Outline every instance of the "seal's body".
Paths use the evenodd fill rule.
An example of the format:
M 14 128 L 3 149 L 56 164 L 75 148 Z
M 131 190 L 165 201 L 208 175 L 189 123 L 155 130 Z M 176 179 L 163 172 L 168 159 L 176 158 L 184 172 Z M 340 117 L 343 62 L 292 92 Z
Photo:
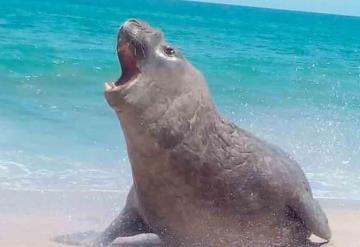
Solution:
M 176 50 L 165 43 L 161 32 L 138 20 L 129 20 L 122 27 L 119 33 L 117 50 L 122 68 L 122 77 L 114 83 L 105 85 L 105 95 L 109 104 L 116 112 L 125 135 L 134 182 L 125 207 L 122 213 L 95 242 L 95 246 L 108 246 L 115 238 L 143 233 L 156 233 L 164 245 L 173 247 L 180 246 L 203 246 L 207 247 L 228 246 L 254 247 L 273 246 L 309 246 L 308 238 L 313 233 L 326 240 L 330 239 L 330 231 L 326 217 L 319 205 L 313 198 L 310 187 L 304 174 L 297 163 L 282 151 L 222 119 L 213 105 L 204 77 Z
M 141 222 L 140 232 L 152 232 L 157 234 L 167 246 L 297 246 L 304 245 L 312 232 L 328 241 L 330 233 L 326 217 L 316 201 L 312 198 L 311 190 L 304 174 L 296 162 L 281 150 L 259 139 L 247 132 L 227 122 L 220 117 L 211 100 L 204 77 L 174 49 L 165 43 L 162 33 L 137 20 L 130 20 L 123 25 L 118 35 L 118 53 L 124 75 L 114 84 L 106 84 L 105 95 L 109 104 L 116 112 L 121 123 L 125 136 L 134 179 L 134 184 L 127 206 L 134 213 L 137 223 Z

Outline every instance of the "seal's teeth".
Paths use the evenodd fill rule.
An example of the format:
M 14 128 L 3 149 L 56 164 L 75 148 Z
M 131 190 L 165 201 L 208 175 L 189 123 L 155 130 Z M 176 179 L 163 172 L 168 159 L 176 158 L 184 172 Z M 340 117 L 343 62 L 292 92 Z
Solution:
M 112 88 L 116 88 L 116 86 L 114 82 L 112 82 L 111 85 Z
M 106 82 L 104 85 L 105 92 L 106 91 L 111 90 L 113 88 L 110 84 Z

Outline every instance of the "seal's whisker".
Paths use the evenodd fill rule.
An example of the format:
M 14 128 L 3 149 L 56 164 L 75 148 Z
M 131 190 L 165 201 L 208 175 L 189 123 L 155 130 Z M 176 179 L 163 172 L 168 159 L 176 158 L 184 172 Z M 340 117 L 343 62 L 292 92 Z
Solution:
M 143 44 L 141 47 L 144 58 L 146 57 L 145 48 Z
M 137 56 L 137 46 L 135 42 L 133 42 L 134 51 L 134 55 Z

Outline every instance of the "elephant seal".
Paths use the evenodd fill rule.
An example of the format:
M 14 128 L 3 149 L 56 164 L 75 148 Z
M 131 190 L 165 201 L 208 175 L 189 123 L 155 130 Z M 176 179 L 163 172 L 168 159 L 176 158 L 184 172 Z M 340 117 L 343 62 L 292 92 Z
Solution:
M 196 246 L 214 247 L 227 246 L 253 247 L 276 246 L 310 246 L 309 235 L 314 234 L 326 240 L 330 240 L 331 234 L 327 218 L 312 194 L 308 181 L 298 164 L 283 151 L 223 119 L 217 111 L 210 96 L 206 81 L 202 74 L 187 61 L 179 51 L 166 43 L 162 33 L 139 20 L 128 20 L 119 30 L 117 50 L 122 69 L 122 76 L 114 83 L 105 83 L 105 97 L 119 118 L 125 137 L 132 170 L 134 184 L 129 194 L 125 207 L 119 216 L 97 239 L 93 246 L 108 246 L 115 238 L 146 233 L 157 234 L 163 245 L 172 247 L 183 246 L 189 247 Z

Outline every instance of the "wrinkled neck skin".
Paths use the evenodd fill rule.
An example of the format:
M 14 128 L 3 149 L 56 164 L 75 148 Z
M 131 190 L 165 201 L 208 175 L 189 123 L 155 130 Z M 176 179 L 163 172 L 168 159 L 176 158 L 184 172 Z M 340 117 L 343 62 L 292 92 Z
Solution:
M 169 93 L 161 92 L 161 88 L 158 83 L 152 81 L 152 77 L 147 75 L 146 78 L 141 78 L 131 87 L 132 92 L 124 96 L 123 106 L 116 112 L 121 123 L 127 145 L 129 158 L 132 166 L 134 181 L 150 174 L 157 174 L 165 168 L 167 156 L 173 148 L 183 143 L 188 138 L 193 137 L 194 133 L 205 133 L 201 130 L 208 123 L 213 122 L 218 118 L 218 114 L 209 95 L 208 89 L 204 80 L 192 84 L 176 85 L 173 90 L 181 90 L 181 94 L 175 93 Z

